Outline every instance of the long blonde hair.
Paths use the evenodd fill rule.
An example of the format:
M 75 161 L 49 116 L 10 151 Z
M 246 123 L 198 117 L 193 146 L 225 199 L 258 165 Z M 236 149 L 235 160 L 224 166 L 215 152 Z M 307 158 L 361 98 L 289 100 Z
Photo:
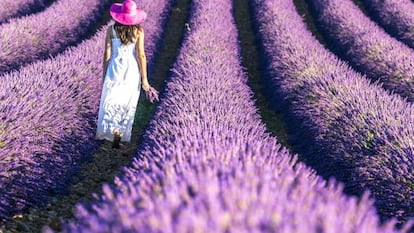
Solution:
M 139 24 L 133 25 L 126 25 L 116 22 L 115 23 L 114 27 L 116 32 L 122 43 L 122 44 L 126 44 L 135 42 L 135 38 L 137 37 L 137 33 L 142 31 L 142 29 L 140 25 Z

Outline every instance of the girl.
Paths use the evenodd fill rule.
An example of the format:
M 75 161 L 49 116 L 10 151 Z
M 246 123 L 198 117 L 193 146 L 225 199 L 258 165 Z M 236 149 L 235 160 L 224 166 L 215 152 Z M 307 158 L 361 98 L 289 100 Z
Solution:
M 148 92 L 150 88 L 147 78 L 146 64 L 147 66 L 146 56 L 144 50 L 144 31 L 140 25 L 146 18 L 147 14 L 136 5 L 135 1 L 131 0 L 125 0 L 122 4 L 117 3 L 112 4 L 110 8 L 110 14 L 115 22 L 115 24 L 108 27 L 106 35 L 104 57 L 103 64 L 104 78 L 99 111 L 96 138 L 113 141 L 112 148 L 119 148 L 119 141 L 130 142 L 131 134 L 137 103 L 139 98 L 141 86 L 144 91 Z

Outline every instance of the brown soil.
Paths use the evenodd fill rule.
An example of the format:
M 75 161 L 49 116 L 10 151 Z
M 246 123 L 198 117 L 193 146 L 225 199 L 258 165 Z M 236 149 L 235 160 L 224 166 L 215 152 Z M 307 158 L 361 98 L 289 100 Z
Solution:
M 293 0 L 293 1 L 298 12 L 302 17 L 308 28 L 319 42 L 327 48 L 327 44 L 324 38 L 318 29 L 317 29 L 315 20 L 313 16 L 310 11 L 310 8 L 306 0 Z
M 270 103 L 265 97 L 261 81 L 261 77 L 263 74 L 261 65 L 262 63 L 259 50 L 257 43 L 257 39 L 255 35 L 253 22 L 249 5 L 249 0 L 234 0 L 233 4 L 234 6 L 234 12 L 235 20 L 239 34 L 240 46 L 241 48 L 242 64 L 246 69 L 250 87 L 254 93 L 254 98 L 263 122 L 266 126 L 268 132 L 277 138 L 279 143 L 288 148 L 291 148 L 288 142 L 288 134 L 286 126 L 283 120 L 284 115 L 280 112 L 275 112 Z

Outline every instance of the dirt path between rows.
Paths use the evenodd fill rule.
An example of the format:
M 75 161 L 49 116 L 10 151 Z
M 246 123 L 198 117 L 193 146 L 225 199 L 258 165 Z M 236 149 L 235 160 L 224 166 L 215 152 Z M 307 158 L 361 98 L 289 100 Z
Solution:
M 284 117 L 282 112 L 275 112 L 267 98 L 264 94 L 264 92 L 261 80 L 261 76 L 264 75 L 264 67 L 262 67 L 263 62 L 261 60 L 259 42 L 255 34 L 254 25 L 249 6 L 249 0 L 234 0 L 233 4 L 234 8 L 234 14 L 237 27 L 239 34 L 240 45 L 241 47 L 242 65 L 246 70 L 248 77 L 248 83 L 254 94 L 254 98 L 263 122 L 266 126 L 269 133 L 277 138 L 279 143 L 291 150 L 294 147 L 289 143 L 289 139 L 288 131 L 283 118 Z

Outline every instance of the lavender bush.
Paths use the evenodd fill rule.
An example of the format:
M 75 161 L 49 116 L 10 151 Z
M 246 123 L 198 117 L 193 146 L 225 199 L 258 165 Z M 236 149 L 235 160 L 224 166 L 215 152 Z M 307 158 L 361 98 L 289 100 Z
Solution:
M 377 25 L 373 22 L 350 0 L 311 0 L 314 11 L 317 16 L 317 21 L 328 40 L 339 54 L 349 61 L 353 67 L 370 78 L 381 83 L 385 89 L 397 93 L 406 98 L 411 102 L 414 102 L 414 51 L 401 42 L 393 38 Z
M 288 114 L 289 124 L 295 132 L 297 149 L 318 172 L 325 177 L 335 176 L 339 180 L 345 182 L 345 190 L 349 193 L 361 195 L 363 191 L 370 190 L 375 198 L 375 204 L 383 219 L 397 217 L 401 223 L 414 216 L 414 166 L 413 162 L 414 148 L 414 106 L 396 95 L 390 95 L 378 85 L 373 84 L 325 49 L 312 35 L 297 12 L 291 0 L 252 0 L 258 31 L 262 41 L 264 56 L 267 62 L 268 74 L 266 80 L 268 91 L 276 107 L 283 108 Z
M 41 204 L 50 195 L 57 192 L 63 192 L 67 181 L 83 160 L 88 159 L 91 152 L 98 144 L 94 139 L 101 88 L 101 66 L 103 50 L 103 43 L 106 30 L 100 30 L 94 37 L 52 59 L 36 62 L 18 71 L 0 77 L 0 118 L 2 122 L 0 129 L 0 218 L 8 218 L 11 214 L 23 211 L 28 207 Z M 157 42 L 160 36 L 166 15 L 165 13 L 170 4 L 168 0 L 159 0 L 152 2 L 144 2 L 139 4 L 152 16 L 143 24 L 146 34 L 146 44 L 148 61 L 151 66 Z
M 0 25 L 0 73 L 2 73 L 16 69 L 23 65 L 27 64 L 39 59 L 45 59 L 62 51 L 68 46 L 73 45 L 82 39 L 95 27 L 97 22 L 102 18 L 104 9 L 108 8 L 110 0 L 58 0 L 45 10 L 40 13 L 16 19 L 9 20 L 10 22 Z
M 51 0 L 2 0 L 0 10 L 0 24 L 11 18 L 20 16 L 39 11 L 45 8 L 46 7 L 46 3 Z
M 362 232 L 366 233 L 377 232 L 389 233 L 394 232 L 406 232 L 406 230 L 397 231 L 392 222 L 381 227 L 371 201 L 365 196 L 359 201 L 354 198 L 348 198 L 343 195 L 341 186 L 336 186 L 333 182 L 328 185 L 301 164 L 294 167 L 295 159 L 289 161 L 289 154 L 274 144 L 261 141 L 248 141 L 244 139 L 239 142 L 227 142 L 227 147 L 195 142 L 192 148 L 187 145 L 175 148 L 179 151 L 158 153 L 166 158 L 174 156 L 173 160 L 164 161 L 162 167 L 154 160 L 143 167 L 128 170 L 130 177 L 117 181 L 117 189 L 106 185 L 103 188 L 104 195 L 91 207 L 79 206 L 76 215 L 77 223 L 73 222 L 66 226 L 62 232 L 143 232 L 147 233 L 156 232 L 213 232 L 218 233 L 223 232 L 279 232 L 283 233 L 302 232 Z
M 377 22 L 389 33 L 397 38 L 402 41 L 410 47 L 414 49 L 414 5 L 412 1 L 408 0 L 362 0 L 364 5 Z
M 371 202 L 366 195 L 358 202 L 356 198 L 343 196 L 341 187 L 333 181 L 328 184 L 278 144 L 275 138 L 269 136 L 259 116 L 239 60 L 237 33 L 232 14 L 232 2 L 228 0 L 197 0 L 192 3 L 190 26 L 173 69 L 173 73 L 149 126 L 143 137 L 143 141 L 132 163 L 115 181 L 115 186 L 103 185 L 103 194 L 94 202 L 78 206 L 75 220 L 66 224 L 63 232 L 246 232 L 396 232 L 393 222 L 381 227 Z

